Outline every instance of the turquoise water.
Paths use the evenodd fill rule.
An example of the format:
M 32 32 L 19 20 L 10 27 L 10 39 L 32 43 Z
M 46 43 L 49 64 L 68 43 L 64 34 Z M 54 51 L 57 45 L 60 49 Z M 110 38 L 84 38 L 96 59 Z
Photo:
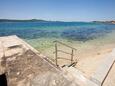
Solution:
M 24 39 L 30 40 L 28 39 L 49 38 L 61 38 L 69 40 L 82 41 L 86 41 L 91 40 L 97 38 L 101 36 L 105 36 L 108 33 L 110 33 L 115 30 L 115 25 L 113 24 L 94 23 L 90 22 L 0 22 L 0 36 L 15 35 L 16 35 Z

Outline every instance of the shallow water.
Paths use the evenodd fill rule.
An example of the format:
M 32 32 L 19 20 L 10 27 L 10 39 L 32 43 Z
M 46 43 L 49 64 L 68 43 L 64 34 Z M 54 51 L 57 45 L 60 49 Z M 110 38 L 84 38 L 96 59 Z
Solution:
M 94 23 L 91 22 L 0 22 L 0 36 L 15 35 L 16 35 L 24 39 L 29 43 L 36 48 L 42 50 L 51 47 L 53 45 L 53 41 L 55 40 L 59 40 L 68 43 L 69 41 L 71 46 L 71 42 L 80 43 L 85 43 L 89 42 L 94 41 L 98 43 L 100 43 L 102 41 L 106 43 L 108 40 L 109 38 L 109 42 L 113 41 L 114 37 L 115 29 L 115 25 L 113 24 Z

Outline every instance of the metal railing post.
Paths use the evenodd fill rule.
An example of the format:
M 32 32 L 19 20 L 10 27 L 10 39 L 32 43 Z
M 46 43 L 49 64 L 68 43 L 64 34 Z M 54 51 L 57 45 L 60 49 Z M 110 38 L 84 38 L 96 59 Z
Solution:
M 55 56 L 56 66 L 58 66 L 57 59 L 57 43 L 55 43 Z
M 5 57 L 5 48 L 3 44 L 4 44 L 3 40 L 1 43 L 2 44 L 3 52 L 3 57 Z
M 71 65 L 73 61 L 73 50 L 72 48 L 71 57 Z

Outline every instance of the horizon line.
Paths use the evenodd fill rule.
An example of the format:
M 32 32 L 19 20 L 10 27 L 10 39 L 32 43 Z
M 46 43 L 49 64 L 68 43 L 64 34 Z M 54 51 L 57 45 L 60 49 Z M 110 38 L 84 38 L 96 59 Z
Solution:
M 25 19 L 23 18 L 24 19 L 14 18 L 0 18 L 0 20 L 23 20 L 21 21 L 25 20 L 29 20 L 27 21 L 32 20 L 37 20 L 50 21 L 54 21 L 67 22 L 87 22 L 100 21 L 115 21 L 115 19 L 111 19 L 105 20 L 104 19 L 98 20 L 88 20 L 90 21 L 86 20 L 57 20 L 53 19 L 55 20 L 49 19 L 44 19 L 32 18 Z

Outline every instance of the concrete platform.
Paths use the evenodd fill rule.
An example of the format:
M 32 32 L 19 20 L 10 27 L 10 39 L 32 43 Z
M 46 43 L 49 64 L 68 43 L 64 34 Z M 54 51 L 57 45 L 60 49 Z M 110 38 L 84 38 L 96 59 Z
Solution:
M 109 54 L 106 57 L 106 59 L 103 59 L 103 62 L 91 77 L 91 79 L 87 79 L 82 72 L 77 69 L 72 67 L 68 67 L 63 69 L 59 67 L 55 67 L 57 66 L 48 58 L 35 49 L 27 43 L 18 37 L 16 36 L 8 36 L 4 37 L 0 37 L 0 75 L 2 74 L 6 74 L 8 83 L 8 86 L 102 86 L 107 76 L 108 78 L 109 71 L 111 71 L 112 66 L 115 60 L 115 49 Z
M 110 71 L 115 61 L 115 49 L 113 49 L 113 50 L 109 55 L 108 53 L 108 57 L 107 55 L 105 59 L 103 59 L 103 61 L 95 72 L 91 77 L 90 80 L 99 85 L 100 86 L 102 86 Z

